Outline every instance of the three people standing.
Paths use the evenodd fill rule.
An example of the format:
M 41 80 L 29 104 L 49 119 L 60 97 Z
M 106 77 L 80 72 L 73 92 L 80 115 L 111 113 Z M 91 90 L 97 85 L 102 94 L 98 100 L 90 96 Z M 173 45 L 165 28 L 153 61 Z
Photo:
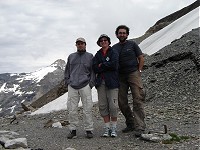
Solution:
M 105 125 L 105 131 L 103 135 L 105 137 L 109 136 L 113 137 L 117 137 L 116 127 L 117 129 L 117 125 L 118 105 L 126 120 L 126 128 L 121 131 L 125 133 L 131 131 L 135 131 L 135 136 L 139 137 L 144 132 L 146 127 L 144 119 L 145 117 L 144 107 L 145 97 L 142 84 L 141 73 L 144 63 L 143 53 L 137 44 L 133 41 L 127 40 L 129 33 L 129 28 L 123 24 L 117 27 L 115 32 L 116 36 L 120 41 L 112 47 L 110 45 L 111 43 L 110 39 L 107 35 L 103 34 L 98 38 L 97 43 L 101 48 L 94 56 L 90 53 L 86 52 L 86 44 L 85 39 L 79 37 L 76 41 L 77 52 L 73 53 L 69 55 L 65 71 L 65 81 L 68 86 L 68 97 L 67 108 L 69 112 L 69 116 L 70 126 L 69 124 L 70 133 L 68 136 L 69 139 L 76 137 L 76 129 L 78 125 L 78 113 L 77 115 L 78 104 L 81 98 L 83 105 L 84 122 L 87 138 L 92 138 L 93 136 L 92 130 L 93 130 L 92 109 L 93 105 L 92 102 L 91 89 L 94 85 L 97 89 L 98 97 L 99 110 Z M 133 100 L 133 108 L 130 107 L 128 101 L 128 93 L 129 87 L 131 91 Z

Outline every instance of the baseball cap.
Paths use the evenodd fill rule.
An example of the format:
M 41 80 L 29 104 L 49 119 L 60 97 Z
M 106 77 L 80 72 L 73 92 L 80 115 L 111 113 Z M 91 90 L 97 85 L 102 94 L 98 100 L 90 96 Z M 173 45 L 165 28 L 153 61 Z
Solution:
M 77 39 L 76 42 L 77 43 L 78 42 L 82 42 L 86 43 L 85 39 L 81 37 Z

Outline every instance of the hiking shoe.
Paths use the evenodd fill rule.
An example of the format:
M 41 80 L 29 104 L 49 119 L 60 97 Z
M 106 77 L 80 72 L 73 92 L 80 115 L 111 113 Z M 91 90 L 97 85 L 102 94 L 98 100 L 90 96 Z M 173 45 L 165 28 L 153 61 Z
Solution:
M 113 137 L 117 137 L 116 128 L 117 127 L 112 127 L 111 130 L 111 135 L 109 136 Z
M 93 138 L 93 134 L 92 131 L 86 131 L 86 138 L 91 139 L 89 138 Z
M 105 126 L 105 131 L 103 135 L 103 137 L 109 137 L 110 135 L 110 128 L 106 127 Z
M 131 126 L 128 126 L 121 131 L 124 133 L 126 133 L 131 132 L 135 129 Z
M 72 139 L 77 138 L 76 134 L 76 130 L 72 130 L 72 132 L 71 130 L 67 137 L 68 139 Z
M 141 135 L 145 133 L 145 131 L 140 129 L 136 130 L 134 134 L 135 134 L 135 137 L 141 137 Z

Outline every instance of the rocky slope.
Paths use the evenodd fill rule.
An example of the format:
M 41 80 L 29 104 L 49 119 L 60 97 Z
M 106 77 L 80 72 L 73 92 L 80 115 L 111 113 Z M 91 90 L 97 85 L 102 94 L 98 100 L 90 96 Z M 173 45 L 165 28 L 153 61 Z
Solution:
M 155 99 L 159 99 L 164 104 L 165 102 L 180 101 L 183 103 L 194 103 L 194 108 L 200 99 L 200 61 L 199 38 L 199 28 L 197 28 L 188 33 L 184 35 L 179 39 L 174 41 L 170 44 L 154 54 L 150 56 L 145 57 L 146 64 L 145 62 L 143 77 L 146 89 L 147 89 L 147 101 L 151 101 Z
M 87 150 L 155 150 L 198 150 L 200 145 L 199 144 L 199 126 L 198 122 L 194 123 L 198 115 L 195 109 L 191 103 L 186 105 L 181 103 L 182 102 L 167 103 L 165 105 L 161 105 L 159 100 L 150 102 L 146 102 L 145 109 L 146 113 L 146 117 L 147 131 L 155 132 L 159 132 L 163 133 L 163 124 L 167 125 L 169 135 L 171 133 L 180 137 L 188 137 L 177 141 L 172 141 L 166 145 L 163 140 L 163 142 L 155 142 L 145 141 L 134 137 L 133 132 L 124 134 L 121 130 L 125 127 L 124 119 L 123 115 L 119 111 L 118 124 L 118 136 L 115 138 L 105 138 L 101 137 L 103 130 L 104 125 L 102 119 L 99 114 L 98 109 L 95 104 L 93 108 L 94 130 L 94 138 L 90 139 L 85 138 L 85 132 L 83 129 L 83 117 L 82 110 L 80 107 L 79 113 L 80 111 L 79 119 L 80 123 L 77 132 L 77 139 L 67 139 L 67 135 L 69 132 L 67 126 L 62 126 L 62 128 L 54 127 L 45 127 L 46 123 L 50 120 L 60 121 L 61 120 L 67 120 L 67 111 L 61 111 L 48 114 L 31 116 L 28 115 L 18 116 L 17 119 L 10 124 L 12 120 L 11 118 L 0 118 L 0 130 L 13 131 L 19 134 L 17 137 L 26 138 L 29 150 Z M 179 109 L 177 114 L 177 109 L 172 104 L 180 103 L 180 107 L 183 107 L 183 109 Z M 4 150 L 5 148 L 0 146 L 0 150 Z

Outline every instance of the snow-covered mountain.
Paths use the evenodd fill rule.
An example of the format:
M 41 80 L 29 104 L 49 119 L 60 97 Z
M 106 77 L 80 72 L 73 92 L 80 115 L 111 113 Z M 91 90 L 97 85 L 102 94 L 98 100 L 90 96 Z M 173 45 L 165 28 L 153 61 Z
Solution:
M 63 77 L 65 64 L 66 64 L 64 60 L 59 59 L 53 63 L 49 66 L 40 69 L 34 72 L 28 73 L 16 73 L 8 74 L 10 73 L 0 74 L 0 116 L 4 114 L 11 113 L 13 113 L 19 109 L 21 102 L 27 101 L 25 102 L 33 101 L 37 99 L 43 95 L 51 89 L 56 85 L 60 83 Z

